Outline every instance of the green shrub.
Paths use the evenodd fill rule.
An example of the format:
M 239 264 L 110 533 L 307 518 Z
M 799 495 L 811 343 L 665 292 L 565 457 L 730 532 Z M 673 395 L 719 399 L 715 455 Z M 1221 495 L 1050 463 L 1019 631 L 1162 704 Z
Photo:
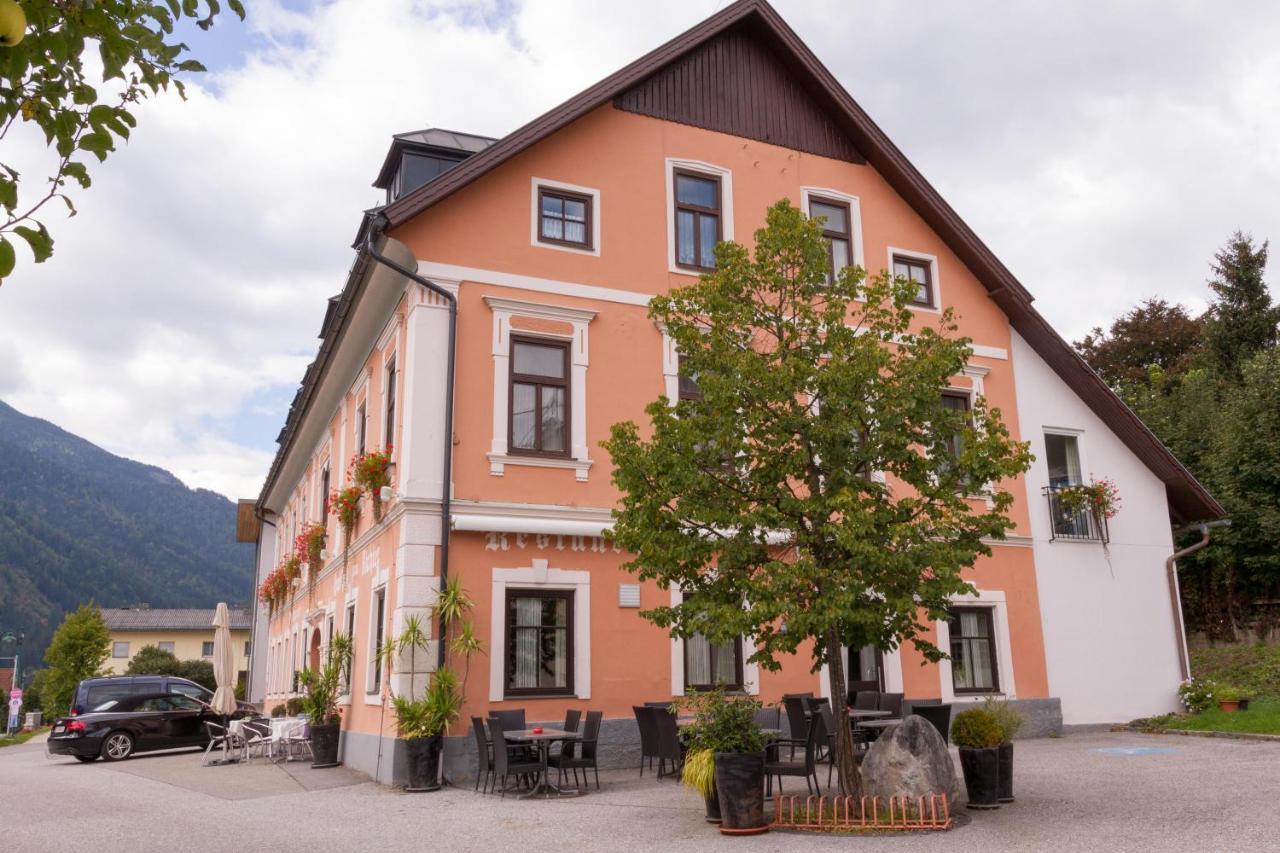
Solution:
M 1191 654 L 1192 670 L 1198 679 L 1203 678 L 1240 687 L 1251 698 L 1280 698 L 1280 644 L 1260 644 L 1225 645 L 1208 648 L 1192 649 Z
M 286 705 L 284 704 L 277 704 L 270 710 L 270 716 L 274 718 L 281 718 L 285 716 L 287 712 Z
M 1193 714 L 1201 713 L 1216 704 L 1219 688 L 1214 682 L 1206 678 L 1193 678 L 1181 683 L 1178 689 L 1180 700 L 1186 710 Z
M 754 714 L 761 706 L 761 702 L 746 696 L 727 696 L 722 689 L 708 691 L 692 691 L 679 703 L 691 710 L 694 716 L 693 721 L 681 730 L 680 735 L 689 750 L 709 750 L 713 752 L 757 753 L 764 749 L 767 738 L 754 724 Z
M 959 747 L 977 749 L 996 747 L 1003 742 L 1003 732 L 995 717 L 983 709 L 976 708 L 962 712 L 955 717 L 952 724 L 951 739 Z
M 985 699 L 982 709 L 992 716 L 1002 731 L 1002 743 L 1012 741 L 1025 722 L 1025 716 L 1014 708 L 1007 699 L 992 696 Z
M 302 713 L 304 709 L 304 699 L 301 697 L 291 697 L 286 702 L 284 706 L 286 715 L 291 716 L 296 716 Z

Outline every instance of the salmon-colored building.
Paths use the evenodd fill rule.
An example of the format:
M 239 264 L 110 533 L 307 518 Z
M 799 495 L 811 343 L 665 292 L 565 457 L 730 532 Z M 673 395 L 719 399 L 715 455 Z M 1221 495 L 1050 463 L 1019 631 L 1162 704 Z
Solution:
M 1015 485 L 1014 530 L 971 573 L 977 594 L 957 601 L 952 619 L 935 624 L 932 638 L 951 658 L 928 666 L 914 650 L 849 649 L 848 672 L 911 698 L 966 702 L 997 694 L 1014 699 L 1031 715 L 1033 733 L 1172 710 L 1186 661 L 1176 589 L 1164 563 L 1173 551 L 1171 526 L 1220 516 L 1221 508 L 1034 310 L 1030 296 L 764 1 L 742 0 L 501 140 L 433 129 L 396 136 L 376 181 L 388 199 L 362 220 L 349 279 L 325 315 L 320 352 L 304 377 L 259 502 L 259 579 L 285 556 L 305 523 L 325 521 L 329 542 L 316 585 L 296 584 L 282 608 L 258 613 L 252 694 L 270 707 L 293 695 L 295 671 L 315 663 L 335 631 L 353 637 L 355 656 L 344 702 L 344 762 L 390 783 L 405 774 L 384 692 L 420 691 L 437 663 L 437 649 L 384 670 L 376 652 L 414 614 L 427 617 L 443 576 L 459 579 L 476 604 L 472 622 L 487 651 L 472 662 L 449 761 L 465 768 L 467 720 L 498 708 L 524 707 L 529 721 L 559 721 L 569 707 L 604 711 L 602 757 L 619 762 L 635 756 L 633 705 L 682 695 L 688 688 L 723 682 L 770 702 L 791 691 L 827 692 L 826 679 L 801 657 L 772 674 L 749 663 L 747 644 L 673 640 L 638 615 L 680 593 L 638 582 L 619 567 L 627 558 L 602 537 L 618 499 L 601 441 L 618 420 L 645 422 L 643 407 L 661 395 L 680 396 L 679 353 L 645 313 L 650 298 L 706 272 L 716 240 L 750 241 L 770 205 L 784 197 L 825 220 L 835 263 L 891 270 L 920 282 L 919 323 L 950 305 L 973 343 L 973 360 L 942 394 L 961 407 L 981 394 L 1002 410 L 1013 436 L 1030 442 L 1037 462 Z M 360 452 L 389 447 L 393 464 L 383 519 L 374 523 L 368 498 L 346 549 L 326 495 L 350 484 L 349 462 Z M 1112 478 L 1124 496 L 1123 508 L 1107 527 L 1052 507 L 1054 489 L 1092 477 Z

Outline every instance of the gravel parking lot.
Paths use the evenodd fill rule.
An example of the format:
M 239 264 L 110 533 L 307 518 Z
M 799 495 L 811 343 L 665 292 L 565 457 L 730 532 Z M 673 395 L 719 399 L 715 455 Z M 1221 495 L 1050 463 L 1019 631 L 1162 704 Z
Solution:
M 674 783 L 621 771 L 602 774 L 603 791 L 568 801 L 526 801 L 475 794 L 468 788 L 414 796 L 382 788 L 346 770 L 313 771 L 301 764 L 201 767 L 197 752 L 144 756 L 117 765 L 87 764 L 47 757 L 39 743 L 0 749 L 0 828 L 6 849 L 40 851 L 205 850 L 223 833 L 233 849 L 287 851 L 517 851 L 824 850 L 854 848 L 860 851 L 908 850 L 1202 851 L 1233 849 L 1280 850 L 1280 744 L 1169 736 L 1093 734 L 1017 742 L 1016 803 L 975 817 L 968 825 L 944 834 L 903 837 L 832 837 L 776 832 L 753 838 L 724 838 L 701 820 L 701 802 Z

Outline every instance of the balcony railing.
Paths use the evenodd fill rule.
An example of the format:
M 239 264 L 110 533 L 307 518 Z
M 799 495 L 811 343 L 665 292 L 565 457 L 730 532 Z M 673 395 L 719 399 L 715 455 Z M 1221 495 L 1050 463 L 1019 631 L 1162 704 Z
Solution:
M 1051 540 L 1088 541 L 1109 542 L 1109 532 L 1106 518 L 1085 510 L 1075 510 L 1065 505 L 1060 495 L 1061 487 L 1050 486 L 1044 488 L 1044 494 L 1048 503 L 1051 525 Z

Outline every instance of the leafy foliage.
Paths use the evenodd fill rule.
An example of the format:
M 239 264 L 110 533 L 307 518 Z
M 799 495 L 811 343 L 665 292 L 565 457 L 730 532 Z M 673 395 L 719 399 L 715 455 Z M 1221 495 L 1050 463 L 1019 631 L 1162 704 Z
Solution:
M 691 691 L 678 703 L 693 712 L 693 721 L 682 727 L 679 735 L 690 751 L 707 750 L 713 753 L 722 752 L 758 753 L 764 749 L 767 739 L 754 723 L 754 713 L 762 707 L 759 701 L 743 695 L 728 696 L 721 688 L 713 691 Z
M 1182 373 L 1189 367 L 1190 361 L 1202 343 L 1203 321 L 1190 315 L 1184 305 L 1171 305 L 1161 298 L 1150 298 L 1115 320 L 1107 332 L 1097 326 L 1074 346 L 1101 377 L 1115 388 L 1146 381 L 1153 366 L 1167 373 Z
M 952 722 L 951 739 L 956 746 L 963 748 L 980 749 L 999 746 L 1005 739 L 1001 725 L 993 715 L 980 708 L 975 708 L 958 713 Z
M 302 700 L 303 710 L 313 724 L 342 724 L 337 704 L 343 675 L 349 667 L 352 655 L 351 639 L 343 634 L 334 634 L 329 643 L 325 657 L 317 671 L 304 670 L 299 673 L 299 679 L 305 691 Z
M 770 670 L 780 667 L 779 657 L 812 646 L 814 669 L 828 662 L 835 713 L 842 714 L 845 684 L 839 649 L 871 644 L 887 650 L 909 641 L 932 661 L 944 654 L 929 641 L 926 625 L 945 616 L 952 596 L 972 591 L 962 573 L 1012 526 L 1006 515 L 1013 499 L 1003 484 L 1028 468 L 1027 446 L 1011 440 L 998 412 L 980 398 L 969 413 L 942 407 L 941 392 L 961 374 L 972 353 L 949 311 L 923 325 L 909 307 L 917 288 L 905 279 L 867 278 L 860 268 L 846 268 L 828 284 L 828 254 L 819 227 L 784 199 L 768 210 L 766 227 L 756 233 L 754 257 L 735 242 L 717 246 L 717 272 L 651 301 L 650 316 L 666 328 L 680 351 L 682 373 L 696 379 L 701 399 L 659 400 L 645 408 L 651 425 L 644 435 L 634 422 L 615 424 L 604 446 L 614 462 L 614 483 L 623 494 L 613 536 L 634 558 L 626 567 L 640 577 L 683 590 L 683 603 L 643 612 L 644 617 L 677 636 L 704 635 L 715 641 L 750 635 L 753 661 Z M 837 731 L 841 788 L 857 794 L 852 745 L 844 730 Z M 981 489 L 990 502 L 968 497 Z
M 191 660 L 181 661 L 171 652 L 150 645 L 144 647 L 131 659 L 126 672 L 131 675 L 165 675 L 185 678 L 212 690 L 216 689 L 216 681 L 212 663 L 206 660 Z
M 206 30 L 221 10 L 219 0 L 166 0 L 165 4 L 139 3 L 128 0 L 22 0 L 29 29 L 20 43 L 2 48 L 0 59 L 0 140 L 17 127 L 41 133 L 56 159 L 46 186 L 30 199 L 19 174 L 11 165 L 0 162 L 0 281 L 12 274 L 15 264 L 14 235 L 26 242 L 38 264 L 53 253 L 53 238 L 37 214 L 54 198 L 62 200 L 72 215 L 76 212 L 68 192 L 72 181 L 82 189 L 90 187 L 89 156 L 104 162 L 120 141 L 127 141 L 136 122 L 132 112 L 142 100 L 173 87 L 185 98 L 182 76 L 206 70 L 198 61 L 187 57 L 188 46 L 174 37 L 175 23 L 188 17 Z M 227 5 L 243 20 L 242 0 L 227 0 Z M 92 49 L 98 56 L 86 65 L 86 53 Z
M 214 607 L 218 601 L 244 601 L 253 582 L 253 546 L 235 542 L 235 504 L 212 491 L 189 489 L 166 471 L 113 455 L 42 420 L 27 417 L 0 402 L 0 625 L 26 634 L 23 657 L 33 664 L 40 660 L 62 617 L 92 597 L 103 607 L 126 607 L 145 602 L 154 607 Z
M 1208 283 L 1216 297 L 1208 312 L 1206 347 L 1211 363 L 1221 375 L 1231 378 L 1239 377 L 1244 366 L 1256 353 L 1274 348 L 1277 343 L 1277 327 L 1280 323 L 1280 306 L 1274 306 L 1263 278 L 1268 255 L 1268 243 L 1255 247 L 1252 237 L 1236 231 L 1223 249 L 1216 253 L 1213 268 L 1215 275 Z
M 67 714 L 75 688 L 81 680 L 99 674 L 110 653 L 110 634 L 98 608 L 91 603 L 80 606 L 74 613 L 69 614 L 55 633 L 44 655 L 49 668 L 45 681 L 43 701 L 44 709 L 50 716 Z
M 1191 649 L 1191 664 L 1196 681 L 1218 682 L 1242 686 L 1250 696 L 1280 700 L 1280 645 L 1257 643 L 1234 645 L 1223 645 L 1207 648 Z
M 715 773 L 714 750 L 703 748 L 690 751 L 686 753 L 681 775 L 682 783 L 705 798 L 709 798 L 715 794 Z
M 1009 742 L 1014 739 L 1025 723 L 1025 716 L 1020 712 L 1006 699 L 1001 697 L 989 696 L 983 702 L 982 709 L 994 719 L 1001 730 L 1002 742 Z

